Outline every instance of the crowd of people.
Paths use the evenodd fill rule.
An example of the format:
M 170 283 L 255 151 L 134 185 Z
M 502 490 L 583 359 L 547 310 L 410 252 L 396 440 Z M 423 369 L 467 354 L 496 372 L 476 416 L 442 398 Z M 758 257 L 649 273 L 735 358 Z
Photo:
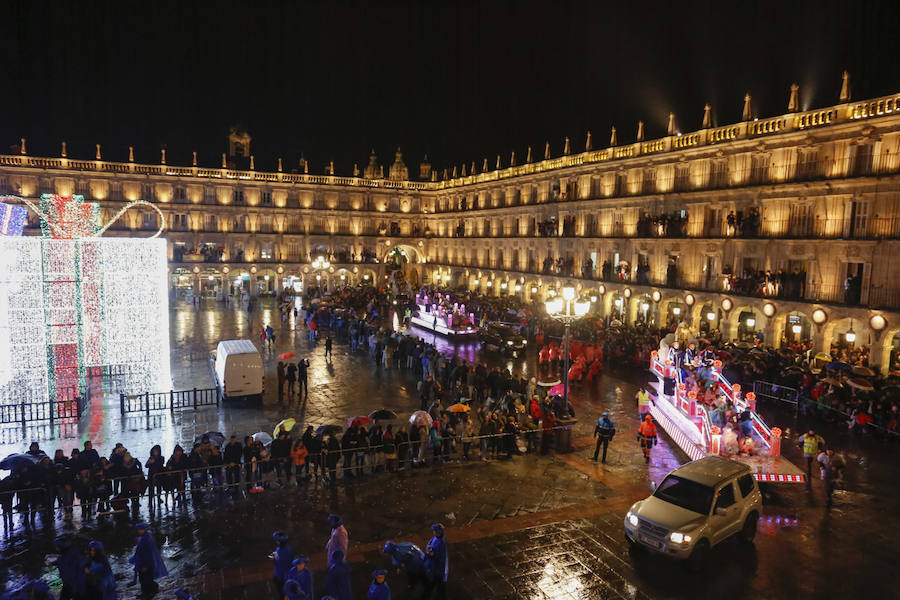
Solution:
M 425 598 L 445 598 L 445 585 L 449 576 L 449 554 L 445 537 L 445 527 L 439 523 L 431 525 L 432 537 L 423 550 L 414 543 L 387 541 L 381 550 L 398 574 L 405 574 L 408 591 L 421 592 Z M 306 556 L 296 554 L 288 535 L 282 531 L 276 531 L 271 535 L 276 546 L 269 557 L 273 564 L 273 581 L 278 594 L 286 600 L 312 600 L 316 597 L 315 592 L 314 575 L 308 567 L 310 559 Z M 322 598 L 334 600 L 350 600 L 354 598 L 352 590 L 351 569 L 347 561 L 349 550 L 349 533 L 343 521 L 338 515 L 330 514 L 327 519 L 331 530 L 325 549 L 328 564 Z M 372 581 L 366 593 L 366 600 L 391 600 L 391 588 L 387 581 L 389 570 L 377 569 L 372 572 Z

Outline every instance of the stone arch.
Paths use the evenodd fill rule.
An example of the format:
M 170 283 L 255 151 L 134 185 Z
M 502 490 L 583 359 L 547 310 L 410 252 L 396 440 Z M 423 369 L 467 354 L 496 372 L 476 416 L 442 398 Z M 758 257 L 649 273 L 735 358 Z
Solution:
M 694 306 L 695 324 L 697 331 L 705 335 L 712 330 L 717 329 L 721 330 L 722 324 L 727 321 L 727 316 L 719 301 L 715 298 L 697 298 Z M 713 314 L 714 318 L 710 321 L 709 314 Z
M 658 319 L 659 325 L 665 328 L 673 320 L 680 322 L 690 317 L 690 308 L 684 300 L 683 296 L 668 296 L 661 300 L 659 304 L 659 314 Z
M 403 251 L 409 259 L 410 264 L 425 262 L 425 257 L 421 249 L 416 246 L 409 244 L 390 245 L 384 245 L 381 257 L 379 257 L 382 263 L 386 262 L 389 258 L 391 254 L 395 249 L 399 249 Z
M 803 311 L 797 310 L 792 310 L 780 315 L 774 316 L 773 333 L 774 338 L 770 343 L 776 348 L 781 347 L 783 337 L 789 344 L 795 341 L 804 342 L 815 339 L 816 329 L 810 315 Z M 799 326 L 799 332 L 792 331 L 795 326 Z
M 754 332 L 764 332 L 767 321 L 767 319 L 760 309 L 751 305 L 743 305 L 733 307 L 728 316 L 728 320 L 732 337 L 740 339 L 742 334 L 746 335 L 751 330 Z M 751 318 L 754 320 L 752 326 L 747 322 L 747 318 Z M 751 317 L 745 313 L 752 313 Z M 764 340 L 768 343 L 772 340 Z
M 830 319 L 825 325 L 823 329 L 823 343 L 824 351 L 828 352 L 832 345 L 840 345 L 845 343 L 845 336 L 851 327 L 856 335 L 854 346 L 869 345 L 869 329 L 867 323 L 857 318 L 848 317 L 841 317 L 835 315 L 836 318 Z
M 898 370 L 890 368 L 896 363 L 900 363 L 900 326 L 895 328 L 886 330 L 882 333 L 883 337 L 881 340 L 882 348 L 881 358 L 878 365 L 871 365 L 879 368 L 882 375 L 887 375 L 893 370 Z
M 656 321 L 654 308 L 654 304 L 650 294 L 634 294 L 630 300 L 629 317 L 629 323 L 636 323 L 640 319 L 648 323 L 652 323 Z M 648 308 L 644 310 L 644 305 Z
M 374 270 L 370 268 L 361 268 L 358 273 L 358 281 L 365 285 L 374 284 L 377 276 Z

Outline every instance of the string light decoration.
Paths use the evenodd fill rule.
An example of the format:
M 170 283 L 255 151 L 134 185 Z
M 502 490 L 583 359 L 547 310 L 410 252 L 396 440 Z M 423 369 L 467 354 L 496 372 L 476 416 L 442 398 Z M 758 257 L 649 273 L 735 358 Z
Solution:
M 130 203 L 103 226 L 98 205 L 84 202 L 81 196 L 67 197 L 43 195 L 39 207 L 25 199 L 21 200 L 41 217 L 43 238 L 0 236 L 0 404 L 64 399 L 75 389 L 83 389 L 87 370 L 112 366 L 127 392 L 154 391 L 170 387 L 166 245 L 165 239 L 111 238 L 99 237 L 129 207 L 146 202 Z
M 0 235 L 13 236 L 22 236 L 27 218 L 27 209 L 23 206 L 17 206 L 0 202 Z

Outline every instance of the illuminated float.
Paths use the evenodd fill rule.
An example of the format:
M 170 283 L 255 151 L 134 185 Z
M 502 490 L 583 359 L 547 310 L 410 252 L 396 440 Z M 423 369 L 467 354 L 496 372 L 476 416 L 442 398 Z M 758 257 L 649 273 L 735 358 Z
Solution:
M 717 360 L 706 367 L 707 381 L 712 383 L 714 391 L 732 404 L 737 415 L 749 408 L 751 435 L 739 437 L 740 430 L 725 424 L 720 426 L 713 423 L 708 409 L 693 390 L 687 390 L 680 370 L 669 360 L 660 357 L 668 355 L 668 346 L 665 340 L 660 345 L 660 350 L 651 352 L 650 369 L 658 381 L 650 384 L 658 391 L 651 407 L 651 413 L 655 421 L 693 461 L 714 453 L 749 465 L 757 480 L 763 482 L 804 483 L 806 478 L 804 472 L 781 455 L 781 429 L 769 427 L 756 411 L 756 398 L 753 392 L 742 393 L 740 384 L 732 384 L 722 374 L 722 362 Z
M 474 324 L 474 317 L 471 313 L 467 313 L 464 304 L 453 303 L 441 293 L 435 293 L 432 297 L 423 292 L 416 295 L 416 301 L 417 309 L 411 317 L 410 322 L 416 326 L 450 338 L 463 338 L 470 337 L 474 339 L 477 335 L 478 329 Z

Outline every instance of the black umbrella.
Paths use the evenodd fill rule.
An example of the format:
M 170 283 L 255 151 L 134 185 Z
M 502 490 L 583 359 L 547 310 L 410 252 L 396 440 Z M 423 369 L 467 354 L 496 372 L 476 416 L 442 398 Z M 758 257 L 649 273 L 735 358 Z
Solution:
M 398 418 L 397 414 L 390 410 L 384 408 L 375 411 L 367 415 L 374 420 L 380 420 L 385 421 L 390 420 L 394 420 Z
M 29 454 L 15 453 L 9 455 L 0 462 L 0 470 L 18 471 L 26 469 L 40 462 L 47 455 L 34 456 Z
M 340 425 L 330 424 L 332 425 L 323 425 L 318 427 L 315 431 L 318 436 L 323 437 L 327 435 L 336 435 L 342 433 L 343 427 Z
M 201 443 L 203 437 L 208 437 L 211 443 L 218 448 L 221 448 L 224 444 L 226 439 L 224 434 L 220 432 L 207 432 L 195 438 L 195 443 Z

